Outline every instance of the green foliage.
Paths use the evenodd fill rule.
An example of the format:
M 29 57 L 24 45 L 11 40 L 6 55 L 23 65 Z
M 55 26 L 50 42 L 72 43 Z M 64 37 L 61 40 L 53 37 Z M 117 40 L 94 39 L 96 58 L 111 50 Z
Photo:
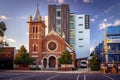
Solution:
M 100 68 L 100 58 L 96 55 L 95 54 L 92 56 L 91 65 L 91 69 L 94 70 L 99 70 Z
M 6 29 L 6 24 L 4 22 L 0 22 L 0 36 L 4 36 L 4 32 L 5 32 L 7 28 Z
M 79 70 L 77 69 L 79 68 L 75 67 L 71 69 L 74 71 Z
M 17 64 L 29 64 L 33 63 L 33 58 L 30 57 L 29 52 L 28 54 L 26 48 L 22 45 L 18 51 L 18 52 L 15 57 L 14 63 Z
M 58 59 L 59 63 L 62 64 L 72 64 L 72 59 L 70 54 L 69 51 L 65 50 L 66 51 L 62 52 L 61 58 Z
M 42 70 L 39 68 L 30 68 L 30 70 Z

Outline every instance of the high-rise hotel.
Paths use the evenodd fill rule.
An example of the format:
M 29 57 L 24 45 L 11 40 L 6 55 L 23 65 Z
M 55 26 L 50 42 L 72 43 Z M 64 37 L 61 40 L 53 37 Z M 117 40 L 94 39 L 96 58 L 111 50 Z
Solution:
M 65 4 L 59 6 L 57 5 L 49 5 L 48 8 L 48 32 L 49 32 L 53 29 L 61 36 L 63 34 L 65 34 L 65 39 L 68 44 L 69 42 L 69 13 L 70 15 L 69 11 L 70 13 L 69 9 L 69 5 Z

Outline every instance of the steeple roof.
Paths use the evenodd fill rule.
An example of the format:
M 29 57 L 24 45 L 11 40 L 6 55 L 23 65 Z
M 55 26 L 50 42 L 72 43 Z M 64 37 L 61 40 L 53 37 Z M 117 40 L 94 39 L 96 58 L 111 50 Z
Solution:
M 37 7 L 34 18 L 34 21 L 37 21 L 39 17 L 41 17 L 38 7 L 38 3 L 37 6 Z

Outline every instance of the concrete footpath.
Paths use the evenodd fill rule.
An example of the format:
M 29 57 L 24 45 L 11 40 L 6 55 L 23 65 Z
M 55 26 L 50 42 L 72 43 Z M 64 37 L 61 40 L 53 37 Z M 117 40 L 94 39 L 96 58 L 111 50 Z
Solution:
M 47 73 L 102 73 L 99 71 L 91 71 L 90 69 L 82 68 L 77 69 L 79 70 L 73 71 L 59 71 L 45 70 L 1 70 L 0 73 L 5 72 L 11 72 L 9 73 L 14 72 L 12 73 L 17 72 L 15 73 L 19 72 L 23 73 L 24 72 L 34 72 Z

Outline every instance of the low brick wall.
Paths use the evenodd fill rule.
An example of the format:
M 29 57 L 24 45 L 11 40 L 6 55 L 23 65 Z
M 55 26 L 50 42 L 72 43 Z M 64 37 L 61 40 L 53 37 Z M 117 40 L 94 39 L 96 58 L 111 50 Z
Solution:
M 29 70 L 29 65 L 27 64 L 19 64 L 15 66 L 14 69 L 17 70 Z
M 72 71 L 72 68 L 71 68 L 65 67 L 67 68 L 60 68 L 60 71 Z

